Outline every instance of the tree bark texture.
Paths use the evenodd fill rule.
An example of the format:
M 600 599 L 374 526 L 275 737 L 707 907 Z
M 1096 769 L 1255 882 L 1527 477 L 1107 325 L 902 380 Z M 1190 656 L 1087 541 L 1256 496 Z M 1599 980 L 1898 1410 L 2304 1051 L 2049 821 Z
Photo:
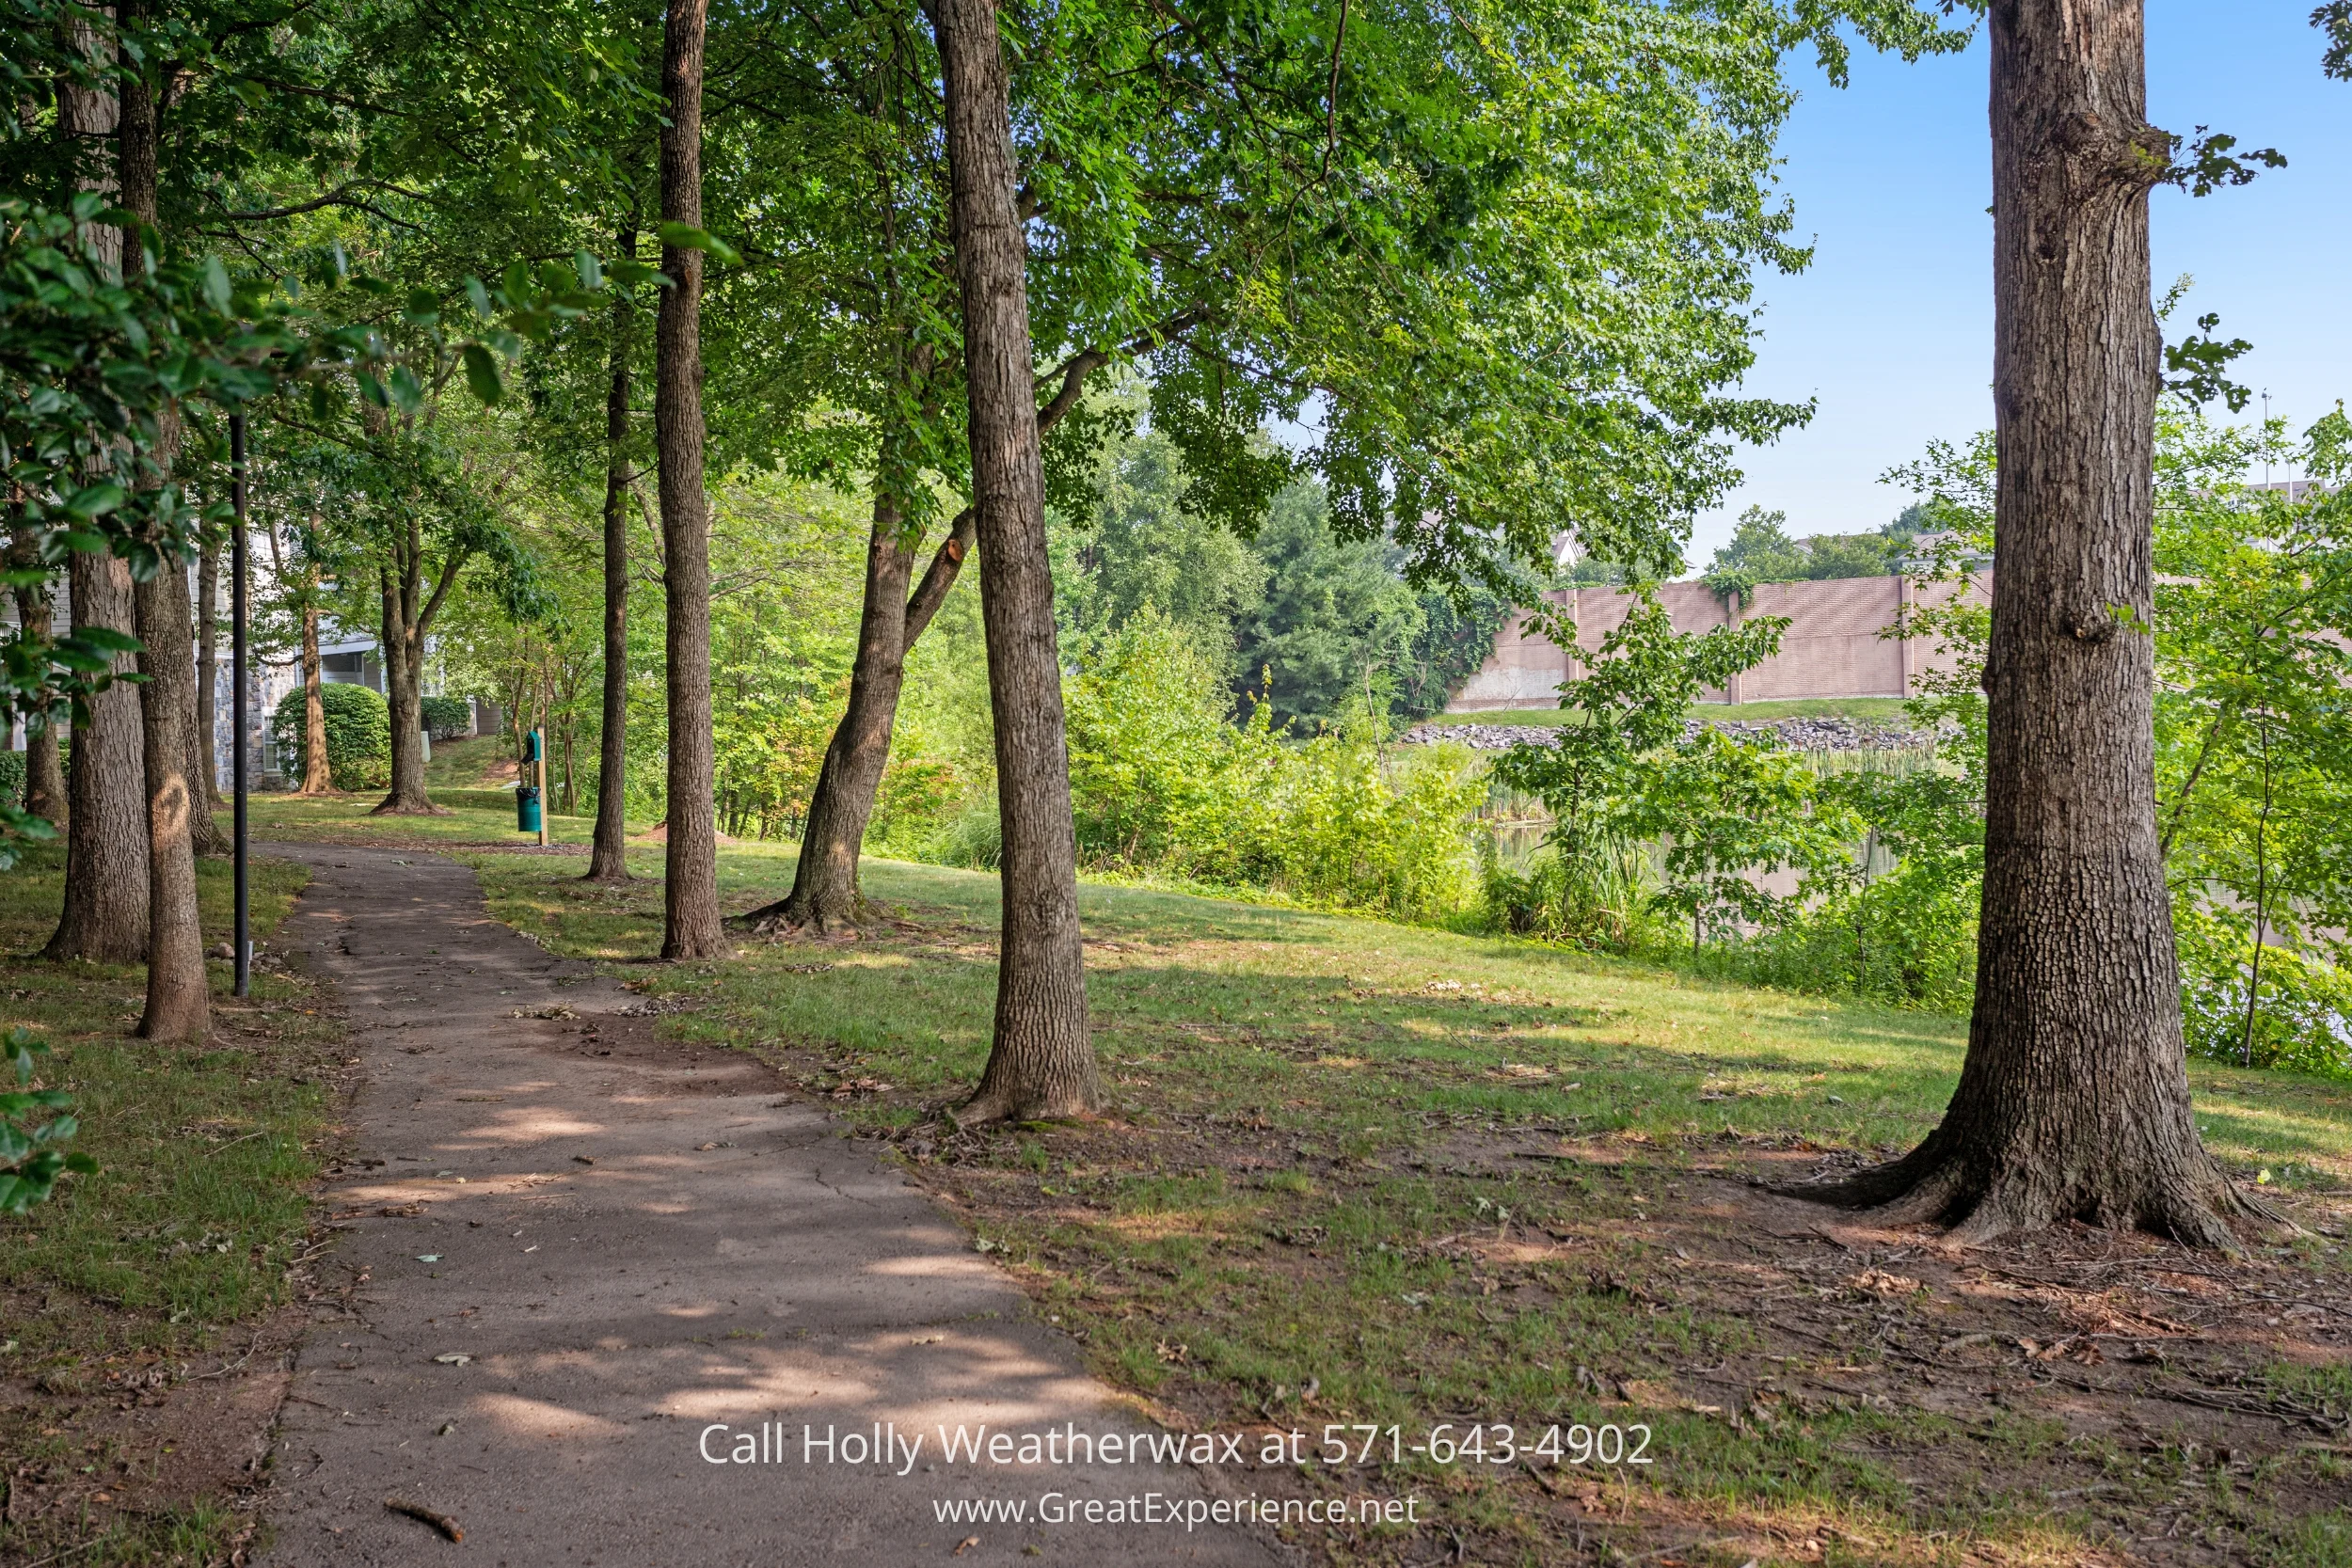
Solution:
M 117 166 L 121 205 L 151 231 L 157 225 L 160 152 L 160 100 L 153 83 L 143 70 L 125 77 L 119 98 Z M 195 680 L 171 683 L 172 701 L 184 702 L 186 711 L 160 716 L 160 721 L 180 739 L 188 754 L 168 771 L 200 781 L 209 779 L 210 730 L 199 726 L 199 713 L 210 709 Z M 174 815 L 195 853 L 226 856 L 231 849 L 213 820 L 209 787 L 192 789 L 183 808 Z M 143 266 L 142 247 L 153 248 L 159 243 L 155 234 L 124 230 L 122 262 L 131 270 Z M 164 483 L 179 452 L 175 420 L 151 456 L 160 470 L 155 482 Z M 146 0 L 125 0 L 118 11 L 125 29 L 142 28 L 154 8 Z M 176 561 L 167 570 L 184 598 L 188 587 L 183 568 Z M 158 699 L 151 686 L 141 694 L 143 714 Z M 184 605 L 174 620 L 184 628 L 192 624 Z M 191 638 L 186 654 L 192 667 L 196 653 Z M 162 786 L 151 773 L 150 795 Z
M 183 561 L 165 547 L 151 576 L 133 585 L 134 621 L 143 649 L 136 657 L 145 682 L 138 688 L 148 832 L 149 914 L 146 1004 L 137 1033 L 146 1039 L 199 1040 L 209 1033 L 209 978 L 204 960 L 195 864 L 199 778 L 195 766 L 197 699 L 189 587 Z M 119 165 L 122 205 L 137 221 L 124 230 L 125 269 L 138 268 L 157 215 L 158 125 L 155 91 L 143 71 L 126 77 L 121 93 Z M 158 420 L 151 474 L 141 482 L 145 489 L 164 486 L 179 452 L 181 427 L 177 406 L 167 405 Z M 127 0 L 121 10 L 126 24 L 137 25 L 145 17 L 144 0 Z
M 67 793 L 56 725 L 45 722 L 26 728 L 24 809 L 62 828 L 68 827 Z M 53 601 L 46 583 L 13 588 L 21 636 L 35 641 L 47 640 L 53 633 Z
M 945 79 L 951 224 L 963 314 L 972 467 L 1000 798 L 1002 928 L 993 1050 L 977 1092 L 961 1113 L 969 1118 L 1058 1117 L 1089 1113 L 1100 1103 L 1099 1081 L 1089 1033 L 1075 884 L 1075 851 L 1052 580 L 1044 528 L 1042 473 L 1025 285 L 1025 245 L 1016 206 L 1017 182 L 1009 127 L 1009 86 L 993 0 L 936 0 L 935 24 Z
M 305 695 L 304 769 L 297 794 L 319 795 L 332 792 L 333 781 L 323 700 L 323 666 L 319 636 L 320 611 L 314 597 L 306 600 L 302 612 L 300 658 Z
M 138 691 L 131 683 L 111 684 L 87 703 L 87 723 L 73 736 L 69 781 L 70 808 L 64 900 L 60 924 L 43 952 L 49 958 L 120 963 L 143 962 L 148 949 L 150 889 L 144 754 Z M 135 633 L 133 589 L 128 564 L 110 554 L 75 552 L 69 567 L 74 626 Z M 135 656 L 117 655 L 111 664 L 117 675 L 133 672 Z
M 699 319 L 704 253 L 664 244 L 661 269 L 675 284 L 663 293 L 657 323 L 655 408 L 666 610 L 666 682 L 668 704 L 667 832 L 663 958 L 677 960 L 715 958 L 726 950 L 715 888 L 715 768 L 710 682 L 708 522 L 705 480 Z M 661 216 L 665 221 L 701 227 L 701 145 L 703 71 L 707 0 L 671 0 L 665 31 L 663 80 L 670 113 L 660 140 Z
M 607 411 L 607 471 L 603 511 L 603 657 L 597 812 L 586 880 L 616 882 L 630 880 L 625 852 L 627 768 L 628 542 L 627 513 L 630 477 L 626 445 L 629 430 L 630 363 L 629 347 L 630 302 L 616 290 L 611 329 L 612 334 Z M 637 232 L 632 222 L 616 235 L 618 254 L 634 259 Z
M 2174 939 L 2156 828 L 2153 758 L 2153 424 L 2163 347 L 2151 303 L 2147 196 L 2169 165 L 2170 142 L 2146 121 L 2140 0 L 1994 0 L 1990 11 L 1996 306 L 1994 387 L 1999 456 L 1995 546 L 1999 564 L 1985 678 L 1990 708 L 1986 858 L 1975 1009 L 1962 1078 L 1942 1125 L 1912 1153 L 1828 1195 L 1950 1225 L 1963 1243 L 2068 1219 L 2155 1231 L 2192 1244 L 2235 1247 L 2230 1218 L 2254 1214 L 2198 1141 L 2185 1071 Z
M 821 933 L 855 920 L 859 905 L 858 856 L 889 752 L 906 659 L 905 598 L 914 565 L 914 549 L 903 536 L 904 515 L 893 498 L 878 490 L 875 499 L 860 630 L 847 710 L 829 745 L 811 800 L 791 892 L 782 905 L 754 915 L 755 927 L 786 924 L 809 927 Z
M 111 686 L 87 703 L 87 722 L 72 742 L 65 894 L 60 924 L 43 952 L 47 958 L 132 964 L 145 958 L 148 936 L 148 862 L 143 755 L 137 691 L 128 684 Z M 75 552 L 69 565 L 70 598 L 75 628 L 103 627 L 126 634 L 135 632 L 131 579 L 126 562 L 109 554 Z M 103 144 L 118 127 L 118 105 L 114 96 L 69 87 L 60 89 L 60 128 L 79 142 Z M 120 267 L 121 230 L 101 224 L 88 231 L 102 266 Z M 85 175 L 85 183 L 103 190 L 115 187 L 111 172 Z M 133 656 L 118 655 L 111 662 L 116 674 L 135 669 Z M 99 46 L 90 29 L 82 28 L 82 41 L 93 53 Z
M 147 790 L 151 914 L 146 1004 L 138 1033 L 143 1038 L 199 1040 L 209 1032 L 209 987 L 199 910 L 193 824 L 199 784 L 189 765 L 192 749 L 187 724 L 195 710 L 193 641 L 185 582 L 178 571 L 167 569 L 134 588 L 137 634 L 145 647 L 138 663 L 148 681 L 140 688 Z

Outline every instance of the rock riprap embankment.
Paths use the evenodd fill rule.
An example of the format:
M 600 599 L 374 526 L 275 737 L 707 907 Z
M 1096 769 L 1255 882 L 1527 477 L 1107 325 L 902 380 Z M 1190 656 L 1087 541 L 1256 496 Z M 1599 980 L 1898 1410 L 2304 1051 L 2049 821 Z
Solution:
M 1709 726 L 1739 738 L 1772 738 L 1790 750 L 1830 752 L 1913 749 L 1928 746 L 1935 737 L 1934 733 L 1861 724 L 1837 716 L 1761 721 L 1686 721 L 1686 736 Z M 1408 729 L 1399 739 L 1407 744 L 1452 743 L 1481 751 L 1501 751 L 1523 744 L 1552 745 L 1560 732 L 1558 726 L 1469 723 L 1423 723 Z

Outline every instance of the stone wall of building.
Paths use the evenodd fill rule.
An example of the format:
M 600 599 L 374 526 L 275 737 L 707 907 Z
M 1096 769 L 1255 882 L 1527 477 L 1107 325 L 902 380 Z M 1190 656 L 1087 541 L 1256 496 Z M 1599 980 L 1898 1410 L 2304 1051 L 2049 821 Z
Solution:
M 1701 582 L 1661 584 L 1657 594 L 1677 631 L 1695 633 L 1763 614 L 1789 619 L 1777 655 L 1735 679 L 1730 689 L 1708 692 L 1708 701 L 1741 702 L 1809 698 L 1904 697 L 1915 693 L 1923 672 L 1949 668 L 1953 660 L 1931 638 L 1886 638 L 1907 604 L 1945 602 L 1963 592 L 1989 605 L 1993 573 L 1977 572 L 1966 583 L 1927 582 L 1894 576 L 1758 585 L 1749 602 L 1735 610 Z M 1491 656 L 1448 705 L 1452 713 L 1552 706 L 1561 683 L 1596 656 L 1606 636 L 1624 622 L 1633 596 L 1612 587 L 1558 590 L 1546 597 L 1576 628 L 1574 650 L 1565 650 L 1516 617 L 1499 632 Z

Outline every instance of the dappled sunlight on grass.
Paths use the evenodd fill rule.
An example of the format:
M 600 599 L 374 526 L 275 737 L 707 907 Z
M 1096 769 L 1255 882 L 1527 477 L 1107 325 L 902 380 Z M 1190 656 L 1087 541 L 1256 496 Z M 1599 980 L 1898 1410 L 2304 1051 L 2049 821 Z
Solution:
M 1429 1106 L 1507 1118 L 1563 1118 L 1588 1132 L 1775 1133 L 1874 1148 L 1906 1146 L 1931 1127 L 1954 1084 L 1966 1028 L 1957 1018 L 1751 989 L 1534 944 L 1124 886 L 1081 888 L 1089 947 L 1089 996 L 1105 1068 L 1156 1051 L 1214 1106 L 1279 1095 L 1320 1056 L 1346 1058 L 1379 1095 L 1383 1073 L 1410 1075 Z M 997 884 L 993 875 L 868 858 L 864 882 L 907 945 L 751 943 L 739 964 L 648 973 L 644 984 L 658 994 L 718 985 L 722 1003 L 683 1026 L 701 1038 L 834 1043 L 866 1054 L 890 1081 L 929 1093 L 977 1078 L 991 1022 Z M 471 791 L 447 818 L 369 818 L 374 797 L 261 798 L 256 832 L 437 840 L 479 869 L 498 914 L 572 956 L 628 962 L 659 950 L 660 846 L 633 843 L 628 859 L 642 881 L 619 889 L 585 886 L 570 859 L 495 852 L 524 846 L 511 817 Z M 2352 1177 L 2352 1085 L 2199 1063 L 2192 1069 L 2201 1113 L 2224 1158 Z M 730 908 L 750 908 L 788 887 L 796 847 L 751 842 L 721 851 L 721 895 Z M 585 845 L 588 818 L 550 818 L 559 843 Z M 1513 1062 L 1549 1069 L 1548 1080 L 1504 1075 Z
M 1502 1472 L 1401 1459 L 1378 1480 L 1437 1496 L 1445 1520 L 1512 1560 L 1562 1560 L 1562 1542 L 1678 1543 L 1681 1561 L 2122 1564 L 2119 1541 L 2152 1510 L 2280 1547 L 2276 1561 L 2327 1561 L 2326 1460 L 2284 1456 L 2259 1489 L 2009 1404 L 2043 1388 L 2076 1397 L 2023 1346 L 2079 1333 L 2017 1321 L 2049 1287 L 1946 1259 L 1919 1241 L 1831 1236 L 1836 1215 L 1749 1188 L 1899 1152 L 1933 1128 L 1954 1085 L 1966 1037 L 1961 1019 L 1740 987 L 1530 943 L 1124 886 L 1082 886 L 1089 1011 L 1109 1104 L 1098 1121 L 960 1133 L 940 1116 L 975 1084 L 989 1049 L 995 979 L 995 878 L 886 860 L 866 863 L 877 919 L 851 940 L 748 941 L 727 960 L 661 965 L 660 847 L 632 847 L 633 884 L 587 886 L 581 860 L 458 845 L 450 851 L 478 869 L 494 912 L 556 952 L 600 958 L 666 1010 L 665 1032 L 758 1053 L 947 1200 L 1104 1374 L 1176 1420 L 1303 1427 L 1332 1421 L 1645 1422 L 1670 1464 L 1646 1471 Z M 2289 1187 L 2340 1188 L 2352 1167 L 2352 1085 L 2195 1063 L 2200 1121 L 2225 1160 Z M 789 885 L 791 847 L 745 844 L 720 854 L 722 902 L 746 911 Z M 2078 1332 L 2122 1357 L 2172 1297 L 2048 1307 L 2133 1326 Z M 2278 1397 L 2322 1398 L 2339 1364 L 2280 1365 Z M 1945 1342 L 1985 1348 L 1947 1379 L 1937 1358 Z M 2315 1237 L 2302 1261 L 2342 1270 Z M 2207 1446 L 2216 1405 L 2190 1412 Z

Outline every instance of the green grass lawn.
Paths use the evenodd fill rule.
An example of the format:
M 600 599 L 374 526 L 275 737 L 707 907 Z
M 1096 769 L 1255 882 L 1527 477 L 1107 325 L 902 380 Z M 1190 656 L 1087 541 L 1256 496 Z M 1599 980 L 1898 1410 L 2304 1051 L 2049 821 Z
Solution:
M 270 966 L 258 969 L 249 1000 L 230 998 L 229 964 L 214 962 L 214 1037 L 202 1046 L 165 1045 L 130 1038 L 144 1003 L 143 969 L 30 958 L 54 929 L 62 897 L 62 847 L 36 848 L 0 879 L 0 1026 L 27 1025 L 53 1042 L 41 1082 L 72 1093 L 80 1130 L 73 1146 L 100 1162 L 97 1175 L 69 1178 L 54 1199 L 23 1217 L 0 1217 L 0 1356 L 11 1395 L 0 1407 L 0 1455 L 12 1498 L 0 1528 L 0 1557 L 24 1562 L 70 1549 L 73 1561 L 134 1564 L 220 1561 L 252 1531 L 251 1516 L 222 1512 L 215 1497 L 157 1499 L 151 1485 L 167 1443 L 138 1425 L 181 1380 L 217 1376 L 292 1295 L 312 1219 L 311 1182 L 333 1127 L 339 1081 L 347 1074 L 339 1020 L 311 983 Z M 286 862 L 255 862 L 253 929 L 265 936 L 280 924 L 309 873 Z M 227 863 L 201 862 L 199 886 L 207 945 L 229 937 L 231 890 Z
M 1272 1425 L 1645 1421 L 1669 1465 L 1539 1474 L 1510 1466 L 1393 1465 L 1385 1484 L 1435 1496 L 1446 1525 L 1497 1561 L 1591 1560 L 1561 1544 L 1583 1538 L 1692 1562 L 2121 1562 L 2137 1520 L 2178 1522 L 2180 1539 L 2237 1544 L 2200 1561 L 2352 1562 L 2344 1451 L 2265 1415 L 2282 1400 L 2352 1422 L 2352 1375 L 2336 1351 L 2216 1307 L 2212 1331 L 2125 1386 L 2071 1394 L 2016 1350 L 1950 1386 L 1915 1368 L 1980 1346 L 2074 1344 L 2065 1324 L 2186 1317 L 2155 1243 L 2123 1243 L 2144 1277 L 2023 1297 L 1928 1247 L 1812 1235 L 1831 1213 L 1750 1193 L 1747 1176 L 1789 1178 L 1904 1148 L 1932 1126 L 1955 1080 L 1964 1032 L 1960 1020 L 1729 986 L 1527 944 L 1130 887 L 1083 887 L 1090 1008 L 1111 1105 L 1099 1122 L 960 1132 L 940 1113 L 975 1082 L 988 1048 L 994 970 L 995 879 L 937 867 L 869 861 L 866 886 L 886 915 L 855 942 L 750 944 L 728 961 L 661 966 L 659 849 L 632 857 L 644 880 L 622 889 L 580 885 L 579 858 L 489 852 L 512 820 L 468 802 L 452 818 L 361 823 L 351 805 L 270 801 L 260 815 L 275 831 L 439 839 L 480 871 L 494 912 L 560 953 L 609 961 L 637 988 L 682 1006 L 665 1027 L 766 1057 L 949 1203 L 1105 1377 L 1173 1422 Z M 2352 1183 L 2352 1085 L 2194 1063 L 2190 1071 L 2213 1148 L 2249 1176 L 2263 1169 L 2313 1224 Z M 2318 1234 L 2249 1262 L 2271 1291 L 2352 1291 L 2344 1250 Z M 720 855 L 723 904 L 749 909 L 789 883 L 789 847 L 743 844 Z M 1369 1532 L 1323 1543 L 1335 1561 L 1426 1560 L 1431 1546 Z M 2114 1269 L 2070 1256 L 2014 1267 Z
M 1845 718 L 1859 724 L 1890 728 L 1909 728 L 1910 722 L 1901 698 L 1845 698 L 1768 701 L 1740 704 L 1697 703 L 1687 708 L 1688 716 L 1711 721 L 1772 721 L 1793 718 Z M 1441 714 L 1422 721 L 1432 725 L 1482 724 L 1540 725 L 1571 722 L 1575 716 L 1555 706 L 1530 707 Z
M 450 847 L 525 847 L 536 845 L 536 836 L 516 832 L 515 795 L 511 790 L 433 786 L 429 791 L 434 801 L 452 810 L 444 816 L 381 818 L 368 815 L 383 796 L 382 790 L 310 797 L 275 793 L 251 796 L 250 832 L 257 841 L 277 834 L 295 838 L 359 842 L 394 837 L 405 841 L 434 840 Z M 586 846 L 593 838 L 594 817 L 548 812 L 545 817 L 553 844 Z M 632 832 L 641 832 L 652 824 L 632 824 Z
M 504 735 L 488 735 L 435 741 L 426 768 L 426 783 L 431 790 L 488 788 L 514 779 L 516 767 L 512 740 Z

